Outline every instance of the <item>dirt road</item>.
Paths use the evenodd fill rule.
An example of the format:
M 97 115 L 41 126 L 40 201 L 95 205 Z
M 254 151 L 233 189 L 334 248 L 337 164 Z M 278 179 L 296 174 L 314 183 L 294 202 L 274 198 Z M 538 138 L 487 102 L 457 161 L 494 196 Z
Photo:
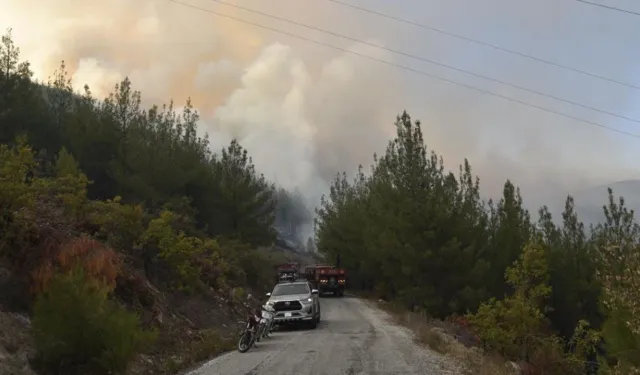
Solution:
M 247 353 L 232 352 L 209 362 L 188 375 L 361 375 L 439 375 L 456 373 L 450 361 L 435 353 L 416 345 L 407 330 L 390 323 L 387 314 L 371 307 L 369 303 L 351 297 L 337 298 L 328 297 L 321 299 L 322 320 L 316 330 L 304 328 L 290 331 L 274 332 L 271 338 L 261 342 Z

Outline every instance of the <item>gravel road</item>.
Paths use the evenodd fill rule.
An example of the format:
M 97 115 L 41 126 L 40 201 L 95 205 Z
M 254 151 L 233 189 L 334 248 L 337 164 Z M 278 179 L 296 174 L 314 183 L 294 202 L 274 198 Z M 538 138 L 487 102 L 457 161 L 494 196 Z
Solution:
M 372 307 L 368 302 L 352 297 L 336 298 L 328 297 L 321 300 L 322 321 L 315 330 L 304 328 L 288 331 L 277 331 L 246 353 L 231 352 L 207 363 L 188 375 L 366 375 L 433 375 L 456 374 L 449 360 L 414 343 L 410 333 L 406 329 L 390 323 L 387 314 Z

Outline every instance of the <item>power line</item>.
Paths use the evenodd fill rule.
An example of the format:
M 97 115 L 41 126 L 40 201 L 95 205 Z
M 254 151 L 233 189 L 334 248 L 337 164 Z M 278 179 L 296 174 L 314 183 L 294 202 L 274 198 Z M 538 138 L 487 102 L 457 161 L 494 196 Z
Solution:
M 632 15 L 640 16 L 640 12 L 636 12 L 616 7 L 584 0 L 573 0 L 575 1 L 593 6 L 602 8 L 619 12 L 626 13 Z
M 601 128 L 627 136 L 640 139 L 640 134 L 635 134 L 592 121 L 547 108 L 515 98 L 493 92 L 467 84 L 432 74 L 406 66 L 380 59 L 361 53 L 312 39 L 296 34 L 267 26 L 249 21 L 229 15 L 221 13 L 177 0 L 166 0 L 189 8 L 190 8 L 242 23 L 250 25 L 295 38 L 336 50 L 358 56 L 373 61 L 414 73 L 452 84 L 485 94 L 493 96 L 509 101 L 534 108 L 544 112 L 550 113 L 573 120 Z
M 222 0 L 209 0 L 224 5 L 284 22 L 337 37 L 347 40 L 376 48 L 403 56 L 463 73 L 490 81 L 534 94 L 545 97 L 572 105 L 633 122 L 640 123 L 640 120 L 609 111 L 605 110 L 539 91 L 480 74 L 471 71 L 405 52 L 369 42 L 342 34 L 282 17 L 238 5 L 232 4 Z
M 522 57 L 549 65 L 559 68 L 565 69 L 574 72 L 634 89 L 640 90 L 640 85 L 635 84 L 622 81 L 607 77 L 601 75 L 565 65 L 548 60 L 521 52 L 505 48 L 498 45 L 482 41 L 424 24 L 412 21 L 368 8 L 362 7 L 338 0 L 326 0 L 340 5 L 388 19 L 429 30 L 438 33 L 446 35 L 504 52 Z M 584 0 L 575 0 L 579 2 Z

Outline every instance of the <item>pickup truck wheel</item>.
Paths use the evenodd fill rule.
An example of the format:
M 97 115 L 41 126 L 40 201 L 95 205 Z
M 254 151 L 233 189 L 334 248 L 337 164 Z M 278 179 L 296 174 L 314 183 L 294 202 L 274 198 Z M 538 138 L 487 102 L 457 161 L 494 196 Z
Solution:
M 319 323 L 321 319 L 321 315 L 320 311 L 319 311 L 316 318 L 316 322 Z

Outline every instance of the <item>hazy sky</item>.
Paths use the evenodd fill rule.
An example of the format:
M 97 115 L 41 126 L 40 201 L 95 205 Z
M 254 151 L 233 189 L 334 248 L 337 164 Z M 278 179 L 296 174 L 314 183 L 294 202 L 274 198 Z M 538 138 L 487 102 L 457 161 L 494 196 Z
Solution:
M 87 83 L 99 97 L 108 93 L 116 82 L 128 75 L 147 103 L 162 103 L 173 97 L 179 105 L 190 95 L 203 116 L 202 131 L 209 132 L 217 149 L 234 135 L 248 148 L 259 170 L 288 188 L 299 187 L 313 202 L 326 188 L 326 180 L 340 170 L 354 170 L 359 163 L 369 165 L 373 152 L 381 152 L 394 132 L 394 116 L 406 108 L 414 118 L 423 120 L 428 146 L 444 156 L 446 164 L 454 168 L 467 156 L 485 188 L 485 194 L 495 195 L 507 177 L 522 187 L 525 200 L 532 206 L 555 202 L 570 190 L 639 176 L 640 139 L 622 135 L 389 66 L 163 0 L 0 0 L 0 28 L 13 27 L 14 38 L 39 78 L 44 79 L 65 59 L 77 88 Z M 343 0 L 355 4 L 611 78 L 640 86 L 640 18 L 590 6 L 571 0 Z M 631 118 L 640 119 L 639 90 L 615 84 L 341 6 L 327 0 L 223 0 L 230 3 L 265 12 L 413 54 Z M 180 0 L 190 4 L 296 34 L 468 84 L 640 135 L 640 124 L 572 106 L 492 82 L 243 11 L 209 0 Z M 640 11 L 634 0 L 611 0 L 609 4 Z

